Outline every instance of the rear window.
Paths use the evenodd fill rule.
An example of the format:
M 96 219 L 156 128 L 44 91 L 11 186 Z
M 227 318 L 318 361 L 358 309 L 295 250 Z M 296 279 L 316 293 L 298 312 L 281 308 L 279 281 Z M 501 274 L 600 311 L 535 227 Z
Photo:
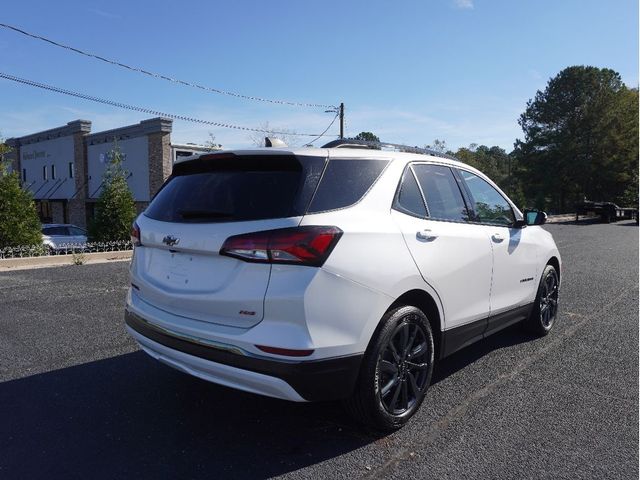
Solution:
M 64 236 L 68 235 L 68 232 L 66 227 L 61 226 L 57 226 L 55 227 L 47 227 L 42 229 L 42 233 L 45 235 L 52 236 Z
M 156 220 L 183 223 L 244 221 L 287 217 L 303 215 L 321 176 L 326 159 L 318 157 L 308 157 L 289 155 L 271 155 L 237 156 L 233 154 L 216 154 L 175 165 L 173 173 L 145 211 L 145 215 Z
M 358 202 L 371 187 L 389 162 L 385 160 L 359 159 L 339 159 L 337 160 L 330 160 L 317 191 L 307 213 L 315 213 L 347 207 Z

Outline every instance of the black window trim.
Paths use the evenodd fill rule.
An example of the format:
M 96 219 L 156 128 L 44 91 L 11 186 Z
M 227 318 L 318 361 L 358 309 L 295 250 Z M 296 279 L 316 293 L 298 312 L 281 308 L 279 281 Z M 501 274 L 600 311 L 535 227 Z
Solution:
M 455 167 L 449 164 L 433 161 L 420 160 L 407 163 L 397 187 L 392 204 L 392 209 L 404 214 L 417 218 L 430 221 L 463 224 L 477 224 L 472 222 L 464 220 L 455 220 L 435 218 L 429 216 L 430 212 L 421 186 L 413 169 L 413 165 L 418 165 L 422 164 L 442 166 L 448 168 L 451 172 L 458 185 L 458 179 L 455 171 Z M 403 208 L 399 208 L 398 199 L 402 183 L 405 177 L 405 171 L 410 169 L 418 186 L 428 216 L 424 217 L 412 213 Z M 469 208 L 468 199 L 459 184 L 458 188 L 467 212 L 475 216 L 475 212 Z
M 465 171 L 474 175 L 486 182 L 487 180 L 475 172 L 468 169 L 457 166 L 450 166 L 463 192 L 463 196 L 468 205 L 467 208 L 472 215 L 473 221 L 465 222 L 472 225 L 498 227 L 512 229 L 517 221 L 520 219 L 511 201 L 497 188 L 489 182 L 487 182 L 503 199 L 510 207 L 514 220 L 514 222 L 508 225 L 504 225 L 493 223 L 477 221 L 477 214 L 475 210 L 475 201 L 471 192 L 468 187 L 464 178 L 460 175 L 460 171 Z
M 418 187 L 423 203 L 425 207 L 426 214 L 426 218 L 431 218 L 431 214 L 429 208 L 424 192 L 421 185 L 414 168 L 413 169 L 413 164 L 409 164 L 409 170 L 411 173 Z

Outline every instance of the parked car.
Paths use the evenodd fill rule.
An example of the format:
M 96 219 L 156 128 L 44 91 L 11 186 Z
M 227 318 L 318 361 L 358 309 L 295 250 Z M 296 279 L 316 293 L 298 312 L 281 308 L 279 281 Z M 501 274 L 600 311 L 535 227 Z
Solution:
M 68 224 L 42 224 L 43 243 L 49 250 L 51 254 L 59 253 L 68 249 L 86 246 L 87 240 L 87 232 L 83 229 L 74 225 Z
M 125 315 L 127 330 L 147 354 L 177 369 L 209 381 L 250 392 L 298 402 L 341 399 L 360 422 L 382 431 L 400 428 L 421 407 L 435 362 L 518 321 L 538 335 L 547 335 L 555 324 L 561 275 L 561 258 L 550 233 L 540 228 L 547 216 L 541 211 L 520 211 L 491 180 L 474 168 L 434 152 L 420 154 L 368 149 L 338 142 L 333 149 L 273 149 L 212 153 L 175 163 L 172 175 L 133 226 L 132 241 L 135 245 Z

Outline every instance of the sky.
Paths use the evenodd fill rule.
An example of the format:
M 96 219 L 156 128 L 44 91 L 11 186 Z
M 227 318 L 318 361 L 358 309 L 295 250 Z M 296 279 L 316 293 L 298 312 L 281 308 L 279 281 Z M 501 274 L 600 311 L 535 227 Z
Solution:
M 472 143 L 499 146 L 510 152 L 522 132 L 517 122 L 529 99 L 563 68 L 573 65 L 590 65 L 615 69 L 629 87 L 638 87 L 638 2 L 634 0 L 429 0 L 222 1 L 72 0 L 60 2 L 25 0 L 5 3 L 0 11 L 0 22 L 118 61 L 175 78 L 249 96 L 332 105 L 345 104 L 346 136 L 370 130 L 384 141 L 422 146 L 441 138 L 453 150 Z M 252 101 L 183 86 L 109 65 L 0 28 L 0 72 L 98 97 L 178 115 L 254 128 L 265 126 L 301 133 L 321 133 L 335 116 L 324 108 L 307 108 Z M 0 79 L 0 136 L 9 138 L 60 126 L 76 119 L 91 120 L 93 133 L 138 122 L 152 115 L 110 107 Z M 227 149 L 250 146 L 255 133 L 175 120 L 171 141 L 202 143 L 212 136 Z M 314 141 L 317 147 L 339 134 L 336 121 L 326 134 L 334 135 Z M 299 145 L 313 138 L 298 137 Z

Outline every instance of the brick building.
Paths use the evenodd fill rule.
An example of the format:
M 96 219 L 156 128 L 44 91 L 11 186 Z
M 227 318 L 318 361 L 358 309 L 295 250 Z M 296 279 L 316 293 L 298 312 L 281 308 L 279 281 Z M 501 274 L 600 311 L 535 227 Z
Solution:
M 116 141 L 123 154 L 123 167 L 128 173 L 127 181 L 139 211 L 143 210 L 170 173 L 176 157 L 206 151 L 206 147 L 193 144 L 171 145 L 172 119 L 154 118 L 136 124 L 101 132 L 91 133 L 91 122 L 86 120 L 75 120 L 63 126 L 17 138 L 10 138 L 6 142 L 13 150 L 5 157 L 10 160 L 12 168 L 20 174 L 24 188 L 32 192 L 42 223 L 71 223 L 85 228 L 93 213 L 94 206 L 102 188 L 102 178 L 109 160 L 109 155 Z

